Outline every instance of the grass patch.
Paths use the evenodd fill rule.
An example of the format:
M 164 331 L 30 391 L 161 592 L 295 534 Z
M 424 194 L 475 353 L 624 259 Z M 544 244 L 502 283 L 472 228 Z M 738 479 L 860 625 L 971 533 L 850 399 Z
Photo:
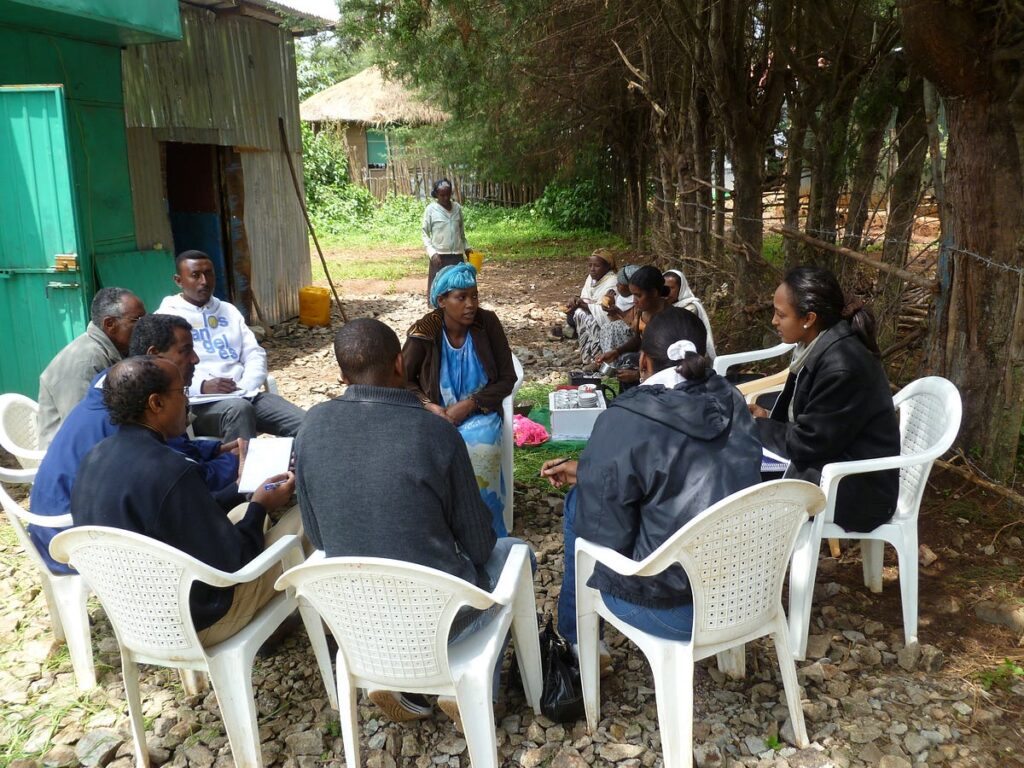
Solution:
M 620 238 L 599 230 L 565 229 L 554 224 L 531 207 L 505 208 L 480 204 L 466 204 L 464 210 L 467 238 L 473 247 L 483 251 L 488 258 L 496 261 L 513 260 L 521 258 L 552 258 L 587 253 L 600 246 L 625 248 L 627 244 Z M 331 228 L 328 221 L 320 239 L 325 249 L 351 249 L 401 247 L 422 247 L 421 222 L 425 203 L 410 197 L 398 196 L 376 205 L 368 218 L 344 229 Z M 406 267 L 381 259 L 361 263 L 358 271 L 338 274 L 342 278 L 399 279 L 409 273 L 381 275 L 386 266 L 400 272 Z M 423 265 L 417 260 L 409 264 L 412 270 L 423 271 Z
M 985 690 L 989 690 L 993 688 L 1006 689 L 1016 682 L 1024 678 L 1024 667 L 1019 663 L 1004 658 L 1003 662 L 994 667 L 981 670 L 974 675 Z
M 539 446 L 516 448 L 514 452 L 514 478 L 517 483 L 528 487 L 542 490 L 558 495 L 564 495 L 570 488 L 555 489 L 546 479 L 540 477 L 540 468 L 548 459 L 567 457 L 578 458 L 581 449 L 567 450 L 565 446 L 546 443 Z M 548 395 L 556 387 L 552 385 L 535 382 L 523 384 L 517 393 L 516 401 L 532 401 L 540 406 L 547 405 Z
M 540 477 L 540 469 L 545 461 L 555 458 L 567 457 L 578 459 L 580 450 L 566 450 L 564 446 L 547 443 L 540 446 L 516 448 L 514 452 L 514 473 L 515 481 L 530 488 L 541 489 L 556 495 L 565 495 L 570 487 L 560 488 L 555 488 L 549 484 L 548 480 Z
M 372 260 L 346 261 L 328 260 L 331 277 L 336 281 L 358 279 L 395 281 L 424 271 L 424 263 L 419 260 L 405 259 L 400 261 L 392 260 Z M 311 262 L 312 270 L 312 278 L 314 282 L 323 281 L 325 277 L 324 270 L 318 258 Z

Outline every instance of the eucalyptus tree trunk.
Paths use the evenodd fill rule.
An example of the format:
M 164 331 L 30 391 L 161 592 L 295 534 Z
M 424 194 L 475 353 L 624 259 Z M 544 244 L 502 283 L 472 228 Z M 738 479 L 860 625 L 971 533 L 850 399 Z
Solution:
M 806 125 L 802 112 L 798 110 L 790 110 L 791 121 L 787 134 L 787 152 L 786 175 L 784 190 L 783 214 L 785 227 L 794 231 L 800 231 L 801 195 L 805 157 Z M 792 268 L 800 263 L 800 251 L 798 241 L 786 237 L 783 244 L 786 269 Z
M 952 0 L 900 0 L 903 40 L 912 61 L 945 98 L 948 129 L 948 158 L 944 176 L 947 247 L 939 263 L 940 294 L 934 304 L 928 347 L 930 369 L 954 381 L 963 397 L 964 415 L 959 441 L 989 475 L 1004 481 L 1014 476 L 1024 407 L 1024 127 L 1016 85 L 1019 74 L 996 55 L 1022 30 L 1022 22 L 997 6 L 962 5 Z

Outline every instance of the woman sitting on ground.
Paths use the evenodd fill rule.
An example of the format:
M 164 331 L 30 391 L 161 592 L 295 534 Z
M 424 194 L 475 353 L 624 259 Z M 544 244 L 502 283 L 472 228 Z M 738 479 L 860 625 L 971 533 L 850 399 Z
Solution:
M 601 331 L 610 321 L 602 303 L 609 291 L 614 290 L 617 278 L 615 257 L 610 249 L 596 249 L 587 260 L 588 276 L 578 297 L 574 297 L 567 306 L 566 329 L 574 329 L 579 339 L 580 354 L 584 363 L 591 363 L 601 352 Z
M 671 305 L 667 302 L 668 290 L 662 273 L 656 267 L 644 266 L 636 270 L 629 279 L 629 288 L 634 300 L 634 311 L 629 338 L 597 358 L 598 363 L 604 362 L 615 363 L 623 355 L 641 350 L 641 339 L 646 327 L 653 317 Z M 627 387 L 633 385 L 638 381 L 639 373 L 636 368 L 619 368 L 618 377 L 621 384 Z
M 572 644 L 576 644 L 574 557 L 576 535 L 641 561 L 695 516 L 723 498 L 760 481 L 761 446 L 743 397 L 731 384 L 711 370 L 706 357 L 706 332 L 696 315 L 678 308 L 668 308 L 651 319 L 643 337 L 640 359 L 641 385 L 614 399 L 597 420 L 587 445 L 578 462 L 547 461 L 540 472 L 554 485 L 575 484 L 564 504 L 565 567 L 558 608 L 558 629 Z M 653 577 L 623 577 L 599 565 L 587 585 L 601 591 L 606 606 L 622 620 L 660 638 L 688 640 L 692 624 L 692 600 L 685 572 L 675 567 Z
M 774 294 L 774 314 L 772 322 L 783 342 L 797 344 L 784 388 L 770 413 L 760 406 L 750 405 L 764 446 L 792 461 L 786 476 L 818 483 L 823 465 L 833 462 L 876 458 L 900 454 L 900 434 L 890 388 L 875 340 L 875 319 L 859 300 L 847 301 L 835 276 L 827 269 L 806 266 L 790 269 Z M 899 472 L 895 470 L 848 476 L 839 487 L 834 521 L 848 531 L 870 531 L 892 518 L 898 494 Z
M 681 270 L 672 269 L 665 272 L 664 277 L 669 290 L 668 301 L 674 306 L 689 310 L 698 316 L 705 326 L 707 333 L 707 343 L 708 357 L 713 361 L 716 356 L 711 326 L 709 317 L 701 301 L 697 298 L 689 285 L 687 278 Z
M 492 512 L 495 533 L 500 538 L 508 535 L 503 520 L 504 500 L 513 479 L 503 477 L 501 465 L 501 402 L 511 393 L 517 378 L 508 341 L 499 319 L 493 312 L 480 308 L 475 269 L 471 264 L 461 263 L 441 269 L 431 287 L 431 303 L 436 309 L 419 320 L 409 329 L 403 353 L 408 389 L 418 396 L 426 409 L 448 420 L 458 428 L 466 443 L 484 502 Z

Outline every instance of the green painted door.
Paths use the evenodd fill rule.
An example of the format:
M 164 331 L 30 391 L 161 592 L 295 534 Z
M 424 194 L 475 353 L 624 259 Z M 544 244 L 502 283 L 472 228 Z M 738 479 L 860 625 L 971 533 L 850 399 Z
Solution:
M 66 127 L 63 89 L 59 86 L 0 86 L 0 329 L 0 392 L 19 392 L 35 399 L 38 395 L 38 376 L 56 353 L 86 327 L 87 321 L 82 274 L 78 269 L 57 271 L 57 256 L 79 256 L 79 240 Z

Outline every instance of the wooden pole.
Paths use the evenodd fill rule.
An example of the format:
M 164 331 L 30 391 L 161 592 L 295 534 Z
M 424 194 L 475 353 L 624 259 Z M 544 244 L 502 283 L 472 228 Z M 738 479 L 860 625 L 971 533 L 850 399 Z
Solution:
M 288 143 L 284 117 L 278 117 L 278 123 L 284 152 L 293 182 L 294 188 L 308 229 L 313 240 L 334 298 L 335 302 L 338 307 L 344 323 L 349 322 L 346 313 L 330 275 L 327 263 L 310 218 L 298 179 Z
M 880 271 L 895 275 L 901 279 L 924 288 L 933 293 L 937 293 L 939 289 L 939 282 L 877 260 L 846 247 L 836 245 L 790 229 L 785 227 L 771 227 L 770 231 L 807 244 L 813 247 L 842 255 L 872 267 Z

